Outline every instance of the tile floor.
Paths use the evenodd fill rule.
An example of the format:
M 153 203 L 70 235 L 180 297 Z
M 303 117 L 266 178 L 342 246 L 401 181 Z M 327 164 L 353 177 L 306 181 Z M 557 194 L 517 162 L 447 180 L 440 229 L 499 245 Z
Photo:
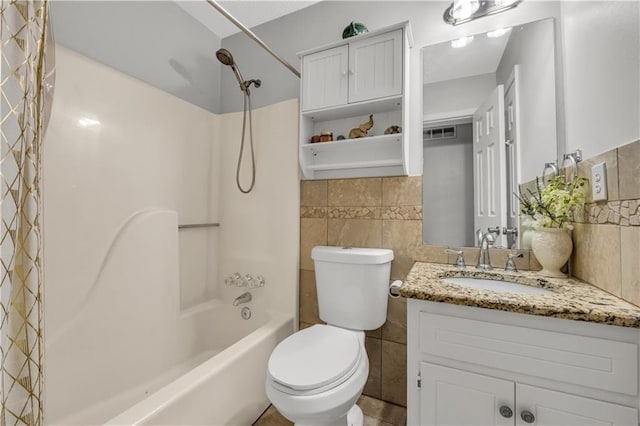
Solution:
M 364 415 L 364 426 L 406 426 L 406 408 L 363 395 L 359 399 L 358 404 L 362 410 Z M 278 413 L 276 409 L 271 405 L 252 426 L 289 426 L 294 425 Z

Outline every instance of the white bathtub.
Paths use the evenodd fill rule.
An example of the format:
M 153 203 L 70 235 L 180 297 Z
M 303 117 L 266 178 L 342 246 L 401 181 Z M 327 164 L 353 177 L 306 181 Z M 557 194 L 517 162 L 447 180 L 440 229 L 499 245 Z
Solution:
M 293 317 L 275 312 L 253 312 L 249 320 L 242 319 L 240 313 L 241 307 L 235 307 L 215 300 L 182 313 L 177 324 L 176 347 L 163 349 L 175 354 L 171 365 L 150 375 L 150 380 L 135 385 L 54 423 L 61 424 L 85 424 L 136 425 L 141 424 L 184 425 L 250 425 L 269 405 L 264 386 L 267 361 L 274 347 L 293 331 Z
M 137 399 L 143 399 L 105 423 L 112 425 L 162 424 L 169 425 L 250 425 L 267 407 L 269 403 L 264 390 L 265 373 L 268 359 L 275 346 L 293 331 L 293 317 L 278 313 L 253 312 L 249 320 L 241 319 L 240 308 L 221 304 L 211 304 L 187 312 L 182 322 L 184 343 L 191 346 L 193 350 L 176 369 L 168 374 L 164 381 L 169 382 L 150 395 L 139 394 Z

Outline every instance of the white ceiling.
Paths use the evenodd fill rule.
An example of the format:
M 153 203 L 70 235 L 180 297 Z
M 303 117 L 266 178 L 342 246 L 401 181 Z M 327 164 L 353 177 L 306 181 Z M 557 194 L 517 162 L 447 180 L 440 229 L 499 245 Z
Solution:
M 285 1 L 265 0 L 224 0 L 217 2 L 227 11 L 244 25 L 250 28 L 302 9 L 316 3 L 321 0 L 289 0 Z M 174 0 L 178 5 L 222 39 L 240 31 L 236 26 L 231 23 L 214 8 L 204 0 Z
M 452 48 L 450 42 L 442 43 L 425 47 L 423 53 L 424 64 L 423 69 L 424 84 L 456 79 L 495 72 L 505 49 L 510 33 L 498 38 L 489 38 L 484 33 L 475 35 L 474 40 L 467 46 L 460 48 Z

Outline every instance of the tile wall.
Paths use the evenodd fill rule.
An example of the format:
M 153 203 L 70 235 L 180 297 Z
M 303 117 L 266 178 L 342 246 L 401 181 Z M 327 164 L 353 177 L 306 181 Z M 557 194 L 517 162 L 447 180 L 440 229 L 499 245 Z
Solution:
M 422 245 L 422 177 L 387 177 L 382 178 L 306 181 L 301 182 L 300 305 L 300 328 L 319 323 L 313 262 L 310 257 L 311 250 L 315 245 L 355 246 L 393 249 L 395 257 L 391 273 L 392 280 L 405 278 L 414 261 L 425 261 L 439 263 L 454 263 L 456 256 L 443 253 L 447 247 Z M 572 260 L 572 271 L 575 276 L 640 306 L 640 141 L 636 141 L 579 163 L 579 174 L 590 177 L 590 167 L 602 161 L 607 161 L 609 201 L 593 203 L 590 193 L 584 211 L 577 215 L 573 236 L 575 248 Z M 406 406 L 406 300 L 390 298 L 386 324 L 382 328 L 367 333 L 366 344 L 370 362 L 370 374 L 364 394 Z M 519 269 L 540 269 L 536 259 L 527 251 L 523 251 L 524 257 L 517 260 Z M 491 250 L 492 265 L 498 267 L 505 263 L 506 250 Z M 476 248 L 465 249 L 465 260 L 468 265 L 474 264 L 478 255 Z
M 583 211 L 577 213 L 573 231 L 574 249 L 571 263 L 573 275 L 603 289 L 636 305 L 640 305 L 640 140 L 619 147 L 579 163 L 578 174 L 591 179 L 591 166 L 606 161 L 608 201 L 593 202 L 590 188 L 588 189 L 587 202 Z
M 448 255 L 443 251 L 448 247 L 422 245 L 422 176 L 333 180 L 302 181 L 301 186 L 300 300 L 300 328 L 319 323 L 313 262 L 309 254 L 315 245 L 350 246 L 393 249 L 395 257 L 391 268 L 391 280 L 404 279 L 415 260 L 442 263 L 454 263 L 456 257 Z M 366 344 L 370 362 L 370 373 L 364 394 L 401 405 L 406 405 L 406 299 L 389 299 L 387 321 L 382 328 L 367 333 Z M 504 250 L 492 251 L 492 259 L 495 265 L 503 265 L 506 260 Z M 470 249 L 464 253 L 469 265 L 477 260 L 477 249 Z M 520 269 L 529 269 L 529 253 L 524 251 L 525 256 L 518 260 Z

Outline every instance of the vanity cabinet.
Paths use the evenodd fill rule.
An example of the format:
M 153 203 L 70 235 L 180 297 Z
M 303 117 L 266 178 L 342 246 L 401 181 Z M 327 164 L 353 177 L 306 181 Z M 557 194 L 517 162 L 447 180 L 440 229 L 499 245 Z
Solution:
M 638 425 L 638 353 L 639 329 L 596 324 L 409 299 L 408 307 L 408 425 L 537 425 L 541 426 L 584 425 Z
M 405 22 L 396 25 L 343 40 L 334 44 L 299 53 L 302 65 L 300 127 L 300 163 L 305 179 L 316 179 L 421 174 L 419 158 L 411 154 L 412 149 L 409 136 L 408 90 L 409 50 L 413 44 L 409 23 Z M 369 120 L 371 114 L 375 123 L 366 137 L 349 139 L 349 132 Z M 311 143 L 311 137 L 323 132 L 333 132 L 332 142 Z M 403 129 L 401 133 L 383 134 L 389 126 L 397 126 Z M 344 136 L 343 140 L 336 140 L 339 135 Z

